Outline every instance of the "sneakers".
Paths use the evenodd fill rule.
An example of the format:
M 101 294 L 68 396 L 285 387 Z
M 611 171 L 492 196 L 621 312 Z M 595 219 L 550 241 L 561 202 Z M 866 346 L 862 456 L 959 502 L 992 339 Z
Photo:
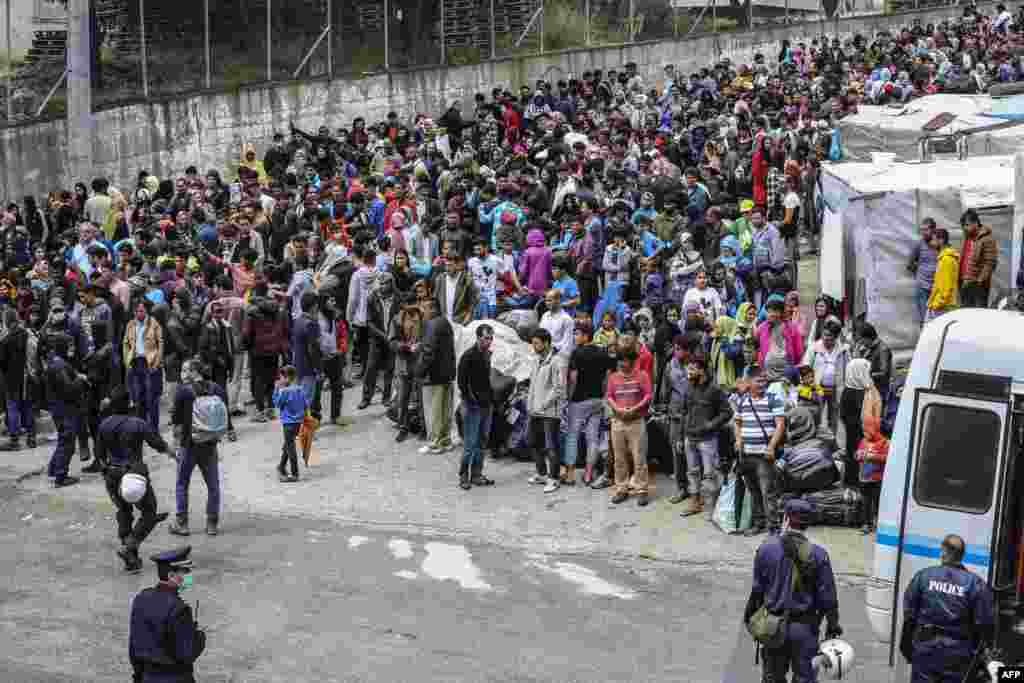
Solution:
M 264 412 L 257 412 L 251 419 L 252 422 L 261 423 L 265 423 L 269 420 Z
M 546 480 L 546 484 L 543 490 L 544 493 L 551 493 L 557 491 L 560 487 L 559 480 L 552 478 Z
M 420 454 L 426 454 L 430 453 L 433 447 L 432 445 L 426 445 L 421 447 L 416 451 Z
M 683 502 L 689 498 L 688 494 L 680 492 L 673 496 L 668 499 L 669 503 L 674 505 L 679 504 Z
M 470 490 L 472 486 L 469 479 L 464 474 L 460 479 L 459 487 L 463 490 Z
M 238 439 L 237 434 L 235 430 L 231 429 L 226 432 L 226 437 L 229 442 L 236 442 Z
M 64 476 L 54 480 L 53 485 L 54 488 L 61 488 L 71 486 L 76 484 L 80 481 L 78 478 L 71 476 Z
M 637 500 L 637 505 L 640 507 L 646 507 L 650 502 L 648 494 L 641 494 Z
M 450 445 L 430 446 L 427 453 L 434 454 L 442 454 L 446 453 L 452 449 L 452 446 Z
M 596 489 L 603 489 L 607 488 L 611 486 L 611 482 L 606 475 L 602 475 L 598 480 L 591 485 L 591 488 Z
M 357 410 L 363 410 L 369 407 L 371 403 L 369 398 L 363 398 L 357 406 Z
M 625 502 L 628 498 L 628 494 L 624 492 L 620 492 L 614 496 L 611 500 L 612 503 L 617 505 Z
M 409 434 L 406 430 L 402 429 L 396 434 L 395 441 L 398 443 L 402 443 L 407 439 Z
M 98 460 L 94 459 L 92 463 L 85 467 L 81 469 L 81 473 L 102 473 L 104 469 L 102 465 Z
M 208 536 L 217 536 L 219 533 L 219 528 L 218 519 L 208 518 L 205 531 Z
M 536 485 L 543 485 L 547 483 L 547 478 L 542 476 L 538 474 L 534 474 L 527 480 L 529 484 Z

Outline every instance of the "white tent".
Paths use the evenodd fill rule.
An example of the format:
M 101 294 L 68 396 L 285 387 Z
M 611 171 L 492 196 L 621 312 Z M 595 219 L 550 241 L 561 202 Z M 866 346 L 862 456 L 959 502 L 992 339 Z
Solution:
M 999 244 L 999 262 L 993 281 L 991 301 L 1006 293 L 1015 281 L 1020 234 L 1013 234 L 1014 168 L 1012 156 L 974 157 L 963 161 L 862 163 L 827 164 L 822 173 L 822 194 L 826 207 L 823 223 L 819 275 L 823 293 L 848 302 L 848 308 L 855 316 L 863 313 L 898 356 L 904 358 L 913 351 L 919 331 L 914 310 L 914 279 L 907 269 L 912 249 L 919 239 L 918 226 L 925 217 L 934 217 L 939 227 L 949 229 L 953 246 L 959 248 L 963 238 L 958 219 L 968 207 L 978 211 L 984 224 L 990 226 Z
M 903 105 L 891 106 L 862 105 L 858 113 L 843 119 L 840 124 L 843 145 L 848 161 L 871 161 L 872 153 L 881 150 L 895 154 L 896 160 L 915 160 L 919 158 L 918 141 L 923 136 L 922 127 L 940 113 L 949 113 L 957 116 L 950 124 L 936 131 L 937 134 L 951 134 L 962 130 L 1004 123 L 1005 119 L 987 115 L 992 111 L 993 99 L 987 95 L 936 94 L 912 100 Z M 968 147 L 971 156 L 1012 154 L 1024 141 L 1024 125 L 971 135 L 968 139 Z

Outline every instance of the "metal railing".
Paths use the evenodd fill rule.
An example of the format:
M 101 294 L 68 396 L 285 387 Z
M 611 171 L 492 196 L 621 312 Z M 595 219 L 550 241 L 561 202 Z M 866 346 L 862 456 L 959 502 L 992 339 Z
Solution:
M 772 26 L 804 24 L 815 37 L 844 17 L 885 15 L 895 9 L 955 6 L 955 0 L 899 0 L 885 0 L 883 5 L 865 6 L 863 0 L 767 0 L 758 2 L 717 0 L 439 0 L 433 3 L 382 0 L 91 0 L 95 59 L 92 66 L 93 109 L 102 109 L 147 99 L 206 90 L 227 90 L 264 83 L 319 77 L 355 78 L 377 73 L 443 65 L 453 66 L 569 49 L 691 38 L 702 35 L 740 33 Z M 8 67 L 5 93 L 8 124 L 64 115 L 64 87 L 70 66 L 63 56 L 67 26 L 54 28 L 52 10 L 46 19 L 52 24 L 37 23 L 35 59 Z M 829 18 L 823 7 L 837 5 Z M 52 9 L 50 0 L 36 0 Z

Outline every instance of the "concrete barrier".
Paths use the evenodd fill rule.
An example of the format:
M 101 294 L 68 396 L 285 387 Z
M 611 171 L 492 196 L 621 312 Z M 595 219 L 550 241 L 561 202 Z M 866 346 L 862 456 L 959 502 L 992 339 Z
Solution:
M 383 119 L 392 109 L 405 118 L 421 111 L 437 118 L 452 100 L 463 100 L 465 112 L 477 92 L 489 93 L 493 87 L 517 88 L 540 79 L 556 80 L 597 68 L 608 70 L 634 61 L 649 83 L 657 82 L 668 63 L 685 75 L 721 56 L 748 63 L 758 51 L 773 61 L 783 39 L 802 40 L 824 35 L 841 38 L 859 33 L 867 37 L 909 24 L 916 17 L 927 23 L 961 15 L 961 7 L 950 7 L 886 16 L 853 17 L 832 22 L 758 28 L 756 32 L 736 32 L 618 46 L 606 46 L 502 59 L 453 68 L 427 68 L 379 74 L 353 80 L 313 80 L 245 87 L 233 92 L 207 92 L 117 107 L 95 113 L 97 123 L 93 140 L 94 167 L 88 177 L 73 177 L 67 165 L 67 121 L 59 120 L 13 126 L 0 130 L 0 166 L 6 198 L 15 199 L 27 194 L 41 194 L 101 175 L 110 178 L 116 188 L 133 189 L 139 169 L 164 177 L 181 174 L 188 165 L 195 164 L 202 173 L 213 167 L 234 177 L 242 143 L 254 142 L 260 156 L 273 131 L 286 131 L 290 122 L 312 131 L 325 123 L 335 128 L 361 115 L 371 122 Z

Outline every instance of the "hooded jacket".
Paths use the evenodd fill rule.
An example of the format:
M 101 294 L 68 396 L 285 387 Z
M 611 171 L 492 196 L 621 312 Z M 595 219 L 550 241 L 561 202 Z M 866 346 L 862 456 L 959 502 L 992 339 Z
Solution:
M 960 256 L 954 248 L 947 246 L 937 256 L 937 265 L 927 306 L 929 310 L 942 310 L 959 305 L 959 294 L 958 287 L 959 265 Z
M 531 376 L 527 404 L 528 411 L 531 416 L 552 418 L 556 419 L 560 418 L 562 402 L 566 399 L 566 356 L 555 351 L 553 346 L 545 354 L 539 358 Z
M 519 279 L 531 293 L 542 296 L 550 286 L 552 258 L 550 250 L 545 247 L 544 233 L 539 229 L 534 228 L 529 231 L 527 237 L 527 248 L 524 252 L 519 267 Z

